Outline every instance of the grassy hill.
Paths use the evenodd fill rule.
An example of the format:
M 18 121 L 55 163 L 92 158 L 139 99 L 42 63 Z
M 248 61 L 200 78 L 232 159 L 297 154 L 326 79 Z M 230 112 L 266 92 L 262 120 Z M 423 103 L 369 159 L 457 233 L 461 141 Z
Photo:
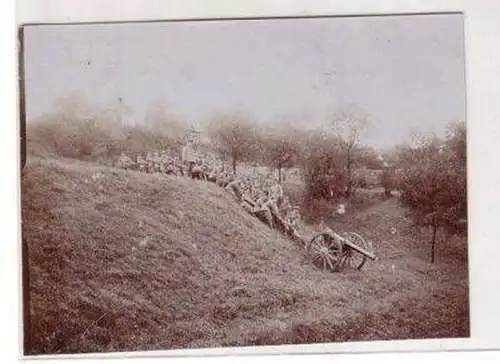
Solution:
M 338 230 L 357 230 L 373 241 L 379 260 L 366 264 L 362 271 L 346 271 L 334 274 L 321 271 L 310 263 L 302 247 L 293 243 L 243 211 L 229 193 L 213 184 L 179 177 L 150 175 L 72 160 L 32 159 L 28 163 L 22 178 L 22 203 L 23 237 L 29 250 L 30 305 L 31 317 L 31 348 L 27 348 L 27 354 L 123 351 L 244 345 L 254 345 L 356 340 L 450 337 L 464 337 L 469 335 L 466 243 L 454 240 L 443 245 L 438 264 L 429 264 L 426 240 L 411 233 L 408 222 L 394 199 L 383 201 L 335 223 Z M 398 234 L 390 234 L 391 227 L 397 228 Z

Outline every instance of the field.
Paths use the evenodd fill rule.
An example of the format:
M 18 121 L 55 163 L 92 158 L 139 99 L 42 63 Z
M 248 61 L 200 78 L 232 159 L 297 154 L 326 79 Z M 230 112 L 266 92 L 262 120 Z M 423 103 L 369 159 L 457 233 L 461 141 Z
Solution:
M 328 225 L 340 231 L 357 231 L 373 242 L 378 260 L 366 264 L 362 271 L 324 272 L 312 265 L 302 247 L 286 239 L 243 211 L 229 193 L 213 184 L 174 176 L 151 175 L 67 159 L 46 159 L 31 157 L 23 173 L 22 182 L 23 239 L 28 250 L 31 326 L 24 328 L 31 340 L 25 354 L 71 353 L 150 350 L 245 345 L 265 345 L 344 341 L 469 337 L 467 246 L 465 238 L 442 238 L 438 243 L 437 263 L 430 264 L 429 236 L 413 230 L 396 198 L 382 199 L 377 190 L 360 192 L 370 203 L 355 205 L 343 219 L 327 219 Z M 315 226 L 306 226 L 309 237 L 315 230 Z

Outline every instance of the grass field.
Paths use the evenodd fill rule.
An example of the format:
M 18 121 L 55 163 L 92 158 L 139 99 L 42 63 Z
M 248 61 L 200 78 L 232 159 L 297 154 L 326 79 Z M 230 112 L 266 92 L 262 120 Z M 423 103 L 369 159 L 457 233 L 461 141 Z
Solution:
M 430 264 L 428 238 L 411 230 L 410 225 L 396 199 L 377 199 L 340 219 L 327 221 L 334 229 L 357 231 L 372 241 L 379 260 L 366 264 L 362 271 L 324 272 L 312 265 L 302 247 L 294 244 L 243 211 L 229 193 L 213 184 L 172 176 L 155 176 L 77 161 L 32 158 L 25 169 L 22 181 L 22 204 L 23 236 L 29 251 L 29 264 L 31 325 L 27 331 L 31 338 L 30 354 L 126 351 L 225 346 L 419 338 L 469 337 L 467 246 L 464 239 L 454 238 L 439 243 L 437 264 Z M 309 235 L 315 230 L 308 226 Z

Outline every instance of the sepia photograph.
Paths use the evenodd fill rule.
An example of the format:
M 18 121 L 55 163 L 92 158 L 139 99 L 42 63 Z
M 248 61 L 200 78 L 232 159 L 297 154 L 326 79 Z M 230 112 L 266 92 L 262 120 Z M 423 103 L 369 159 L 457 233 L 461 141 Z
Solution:
M 24 356 L 76 354 L 427 339 L 470 338 L 466 96 L 464 22 L 463 13 L 429 14 L 295 17 L 46 24 L 23 24 L 19 29 L 21 152 L 22 324 Z

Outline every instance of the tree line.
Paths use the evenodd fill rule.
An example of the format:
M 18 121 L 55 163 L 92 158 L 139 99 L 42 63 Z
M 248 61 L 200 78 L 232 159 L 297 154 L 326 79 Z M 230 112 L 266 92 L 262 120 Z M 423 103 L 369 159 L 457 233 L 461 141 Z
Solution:
M 370 125 L 369 116 L 355 107 L 348 107 L 330 116 L 329 122 L 312 127 L 303 122 L 295 123 L 285 121 L 266 124 L 258 123 L 245 113 L 217 113 L 201 124 L 201 128 L 206 137 L 203 147 L 227 161 L 235 174 L 241 162 L 267 166 L 277 171 L 278 181 L 282 182 L 284 169 L 296 168 L 304 184 L 304 201 L 326 200 L 332 202 L 353 197 L 357 188 L 364 187 L 364 179 L 356 174 L 355 170 L 361 167 L 381 171 L 379 183 L 384 187 L 386 197 L 390 198 L 393 190 L 399 191 L 401 204 L 407 208 L 416 226 L 423 226 L 432 228 L 432 260 L 434 261 L 436 236 L 441 230 L 453 233 L 466 231 L 467 205 L 466 154 L 466 128 L 464 122 L 450 124 L 445 138 L 429 137 L 417 134 L 411 144 L 397 146 L 390 150 L 382 152 L 361 143 L 361 137 Z M 116 110 L 118 106 L 84 112 L 82 104 L 68 97 L 54 113 L 45 115 L 40 122 L 29 125 L 27 129 L 28 143 L 41 145 L 62 156 L 89 160 L 97 157 L 112 158 L 122 153 L 136 153 L 154 150 L 167 150 L 178 154 L 189 132 L 188 125 L 166 111 L 165 105 L 156 103 L 150 108 L 143 123 L 132 125 L 124 124 Z

